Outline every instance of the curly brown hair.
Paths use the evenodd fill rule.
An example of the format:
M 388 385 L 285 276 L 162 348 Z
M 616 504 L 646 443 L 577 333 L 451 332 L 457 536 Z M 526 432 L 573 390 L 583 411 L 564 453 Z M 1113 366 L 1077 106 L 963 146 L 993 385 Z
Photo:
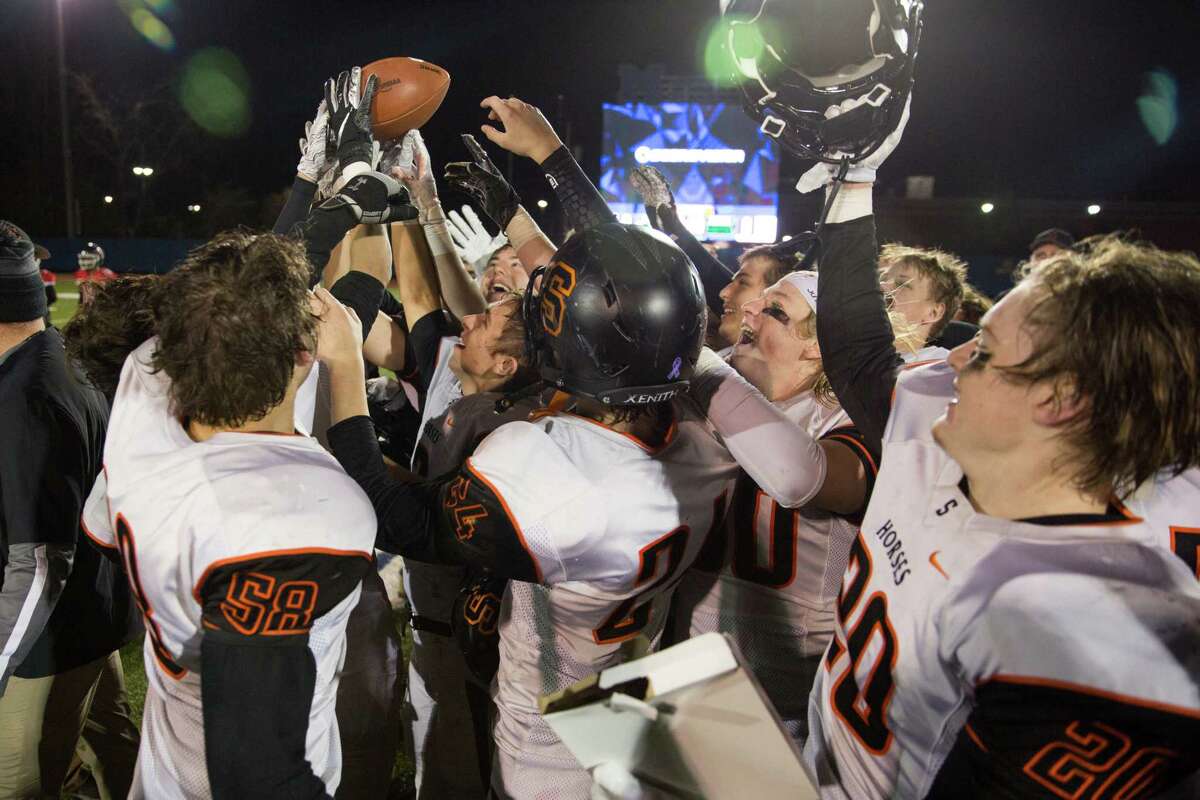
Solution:
M 89 302 L 82 304 L 73 318 L 62 328 L 67 355 L 80 369 L 89 383 L 104 394 L 111 402 L 116 392 L 122 367 L 129 353 L 155 334 L 156 324 L 155 307 L 161 282 L 157 275 L 121 276 L 103 283 L 94 283 Z
M 214 427 L 236 427 L 263 417 L 283 400 L 294 373 L 297 354 L 315 351 L 317 318 L 311 311 L 308 287 L 310 268 L 301 243 L 276 235 L 235 231 L 223 233 L 190 253 L 180 266 L 163 277 L 157 308 L 159 344 L 153 360 L 154 367 L 170 376 L 174 413 L 191 420 Z
M 1027 360 L 1005 371 L 1025 382 L 1054 381 L 1075 401 L 1089 409 L 1065 426 L 1063 436 L 1081 461 L 1074 480 L 1079 489 L 1097 494 L 1110 488 L 1121 499 L 1160 471 L 1175 475 L 1200 464 L 1200 262 L 1192 253 L 1166 252 L 1154 246 L 1109 236 L 1083 242 L 1078 253 L 1061 253 L 1034 266 L 1025 280 L 1035 283 L 1038 298 L 1025 323 L 1034 335 L 1035 351 Z

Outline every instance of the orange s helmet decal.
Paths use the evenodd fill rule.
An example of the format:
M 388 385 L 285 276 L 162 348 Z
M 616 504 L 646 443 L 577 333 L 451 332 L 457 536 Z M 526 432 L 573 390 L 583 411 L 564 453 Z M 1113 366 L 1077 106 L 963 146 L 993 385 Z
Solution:
M 561 332 L 565 314 L 566 303 L 576 286 L 576 274 L 574 269 L 564 262 L 559 261 L 549 275 L 542 290 L 541 297 L 541 304 L 544 330 L 547 334 L 557 337 Z

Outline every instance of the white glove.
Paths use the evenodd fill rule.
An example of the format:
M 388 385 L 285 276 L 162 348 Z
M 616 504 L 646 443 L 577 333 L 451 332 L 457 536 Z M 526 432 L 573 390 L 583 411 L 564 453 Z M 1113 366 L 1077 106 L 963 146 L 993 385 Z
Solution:
M 648 796 L 640 782 L 626 769 L 615 762 L 605 762 L 595 767 L 592 771 L 593 782 L 591 792 L 591 800 L 644 800 Z
M 897 128 L 886 138 L 878 150 L 858 164 L 852 164 L 844 180 L 850 183 L 874 183 L 877 170 L 898 146 L 909 119 L 912 97 L 910 93 Z M 797 191 L 804 194 L 820 189 L 832 182 L 836 177 L 839 169 L 838 165 L 821 162 L 817 164 L 802 175 L 796 186 Z M 828 120 L 867 103 L 868 95 L 829 107 L 825 115 Z
M 488 233 L 474 209 L 468 205 L 462 207 L 462 213 L 452 210 L 449 214 L 449 228 L 451 237 L 463 260 L 473 265 L 475 274 L 481 277 L 491 256 L 495 251 L 510 243 L 503 233 L 493 237 Z
M 440 213 L 435 213 L 435 207 L 440 211 L 440 203 L 429 153 L 419 131 L 414 129 L 406 133 L 399 143 L 393 143 L 384 160 L 389 167 L 385 174 L 393 174 L 400 179 L 408 190 L 413 204 L 419 209 L 421 224 L 443 221 Z
M 314 183 L 319 183 L 326 172 L 334 167 L 335 159 L 327 159 L 326 137 L 329 117 L 325 101 L 321 100 L 314 119 L 305 123 L 305 136 L 299 140 L 301 156 L 296 172 L 302 177 Z

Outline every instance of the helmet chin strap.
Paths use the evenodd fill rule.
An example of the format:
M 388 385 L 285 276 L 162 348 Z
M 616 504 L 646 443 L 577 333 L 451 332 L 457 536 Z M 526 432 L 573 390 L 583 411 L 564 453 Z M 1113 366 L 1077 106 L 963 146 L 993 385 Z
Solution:
M 845 182 L 846 177 L 852 164 L 849 155 L 842 157 L 816 225 L 811 237 L 812 245 L 794 270 L 801 271 L 814 270 L 821 251 L 821 236 L 829 215 Z

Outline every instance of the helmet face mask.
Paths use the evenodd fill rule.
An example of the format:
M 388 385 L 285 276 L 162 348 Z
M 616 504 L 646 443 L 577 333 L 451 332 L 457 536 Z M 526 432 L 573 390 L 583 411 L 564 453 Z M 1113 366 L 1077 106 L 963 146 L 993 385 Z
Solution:
M 77 257 L 77 261 L 79 268 L 86 270 L 91 270 L 103 266 L 105 257 L 104 251 L 99 245 L 92 242 L 88 242 L 84 249 L 80 251 Z
M 562 245 L 549 266 L 538 269 L 531 277 L 524 301 L 528 356 L 545 381 L 559 390 L 613 406 L 642 405 L 665 402 L 686 390 L 703 342 L 705 319 L 705 303 L 699 277 L 687 256 L 664 235 L 631 226 L 610 223 L 579 233 Z
M 722 10 L 729 20 L 727 47 L 736 64 L 748 114 L 760 122 L 761 131 L 778 140 L 786 150 L 804 159 L 835 163 L 848 159 L 855 163 L 872 155 L 899 123 L 913 83 L 913 72 L 923 24 L 923 4 L 909 0 L 722 0 Z M 844 114 L 828 115 L 828 109 L 851 101 L 855 107 Z

